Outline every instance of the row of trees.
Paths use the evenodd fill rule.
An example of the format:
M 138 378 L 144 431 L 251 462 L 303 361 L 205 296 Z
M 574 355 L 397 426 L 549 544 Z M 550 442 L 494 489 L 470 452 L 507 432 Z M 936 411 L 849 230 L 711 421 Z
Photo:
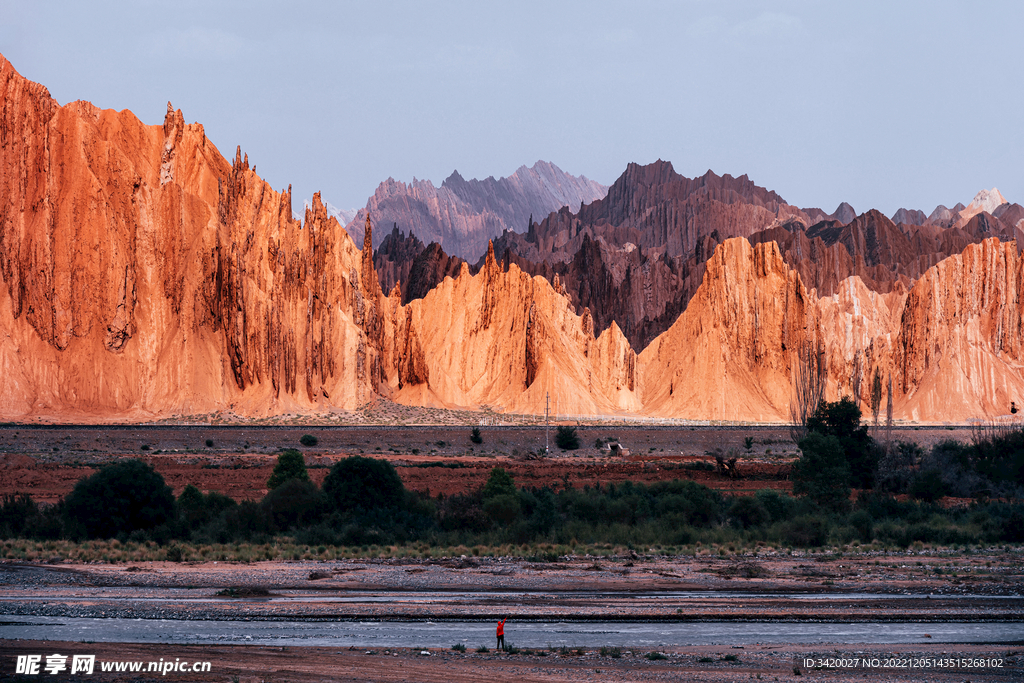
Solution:
M 688 480 L 574 487 L 518 488 L 509 472 L 495 467 L 481 489 L 460 495 L 431 497 L 406 490 L 393 466 L 384 459 L 349 457 L 335 464 L 320 487 L 310 480 L 300 453 L 282 452 L 268 483 L 269 492 L 262 500 L 237 502 L 218 493 L 203 493 L 190 484 L 176 499 L 159 474 L 141 460 L 110 464 L 84 480 L 58 505 L 44 508 L 25 496 L 7 498 L 0 507 L 0 537 L 65 538 L 117 538 L 129 541 L 190 541 L 195 543 L 264 542 L 283 534 L 308 545 L 361 545 L 418 542 L 441 545 L 495 545 L 507 543 L 610 543 L 636 546 L 758 541 L 799 546 L 818 546 L 827 542 L 880 541 L 904 546 L 915 541 L 962 543 L 1024 539 L 1024 507 L 1003 502 L 979 503 L 968 510 L 943 510 L 925 499 L 901 504 L 880 486 L 850 504 L 849 489 L 836 484 L 858 472 L 869 472 L 862 453 L 871 450 L 859 428 L 847 430 L 853 418 L 848 405 L 825 405 L 802 444 L 804 454 L 794 471 L 794 497 L 767 488 L 752 496 L 730 496 Z M 980 478 L 984 469 L 973 468 Z

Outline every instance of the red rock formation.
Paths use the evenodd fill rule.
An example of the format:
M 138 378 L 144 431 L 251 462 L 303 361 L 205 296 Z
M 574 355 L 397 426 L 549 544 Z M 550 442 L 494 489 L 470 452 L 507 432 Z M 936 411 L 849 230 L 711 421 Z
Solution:
M 913 419 L 961 420 L 976 417 L 1008 414 L 1011 401 L 1020 402 L 1024 394 L 1024 365 L 1022 317 L 1024 302 L 1024 264 L 1014 244 L 988 239 L 981 243 L 968 246 L 962 254 L 946 259 L 928 271 L 909 292 L 895 346 L 895 379 L 901 399 L 897 404 L 899 413 Z
M 229 164 L 195 124 L 170 107 L 163 126 L 145 126 L 129 112 L 102 111 L 82 102 L 60 108 L 43 88 L 27 81 L 2 60 L 0 74 L 5 96 L 0 118 L 2 216 L 0 262 L 0 364 L 5 370 L 0 400 L 4 417 L 50 416 L 119 419 L 228 410 L 247 415 L 357 407 L 378 394 L 447 405 L 487 402 L 525 409 L 548 390 L 563 411 L 635 409 L 632 349 L 612 331 L 596 341 L 570 307 L 547 283 L 514 271 L 502 272 L 491 255 L 485 272 L 474 278 L 465 267 L 427 302 L 403 308 L 397 291 L 385 297 L 373 265 L 371 223 L 366 217 L 362 252 L 315 196 L 301 223 L 292 218 L 290 192 L 276 193 L 257 176 L 240 150 Z M 438 325 L 446 314 L 455 328 Z
M 635 355 L 620 331 L 614 326 L 595 339 L 588 314 L 575 316 L 566 297 L 558 294 L 544 278 L 528 276 L 512 264 L 506 272 L 497 262 L 491 249 L 481 271 L 473 277 L 464 263 L 457 278 L 447 278 L 424 297 L 409 303 L 409 328 L 414 329 L 422 349 L 430 379 L 424 385 L 403 387 L 397 398 L 402 401 L 423 404 L 471 406 L 488 405 L 518 412 L 543 412 L 546 394 L 551 396 L 552 410 L 561 414 L 601 414 L 637 411 L 641 408 L 636 392 Z
M 835 295 L 819 298 L 805 290 L 797 273 L 788 267 L 774 242 L 760 243 L 751 248 L 745 240 L 728 240 L 709 261 L 705 281 L 671 329 L 656 339 L 640 356 L 644 411 L 661 416 L 687 415 L 694 418 L 740 420 L 787 419 L 798 347 L 807 343 L 823 346 L 829 364 L 828 398 L 849 395 L 855 372 L 860 372 L 862 402 L 866 402 L 868 380 L 875 367 L 895 378 L 895 417 L 933 422 L 1008 415 L 1011 403 L 1024 397 L 1024 366 L 1022 314 L 1024 295 L 1023 265 L 1015 244 L 992 239 L 967 246 L 962 254 L 945 259 L 922 276 L 908 293 L 900 284 L 887 294 L 873 292 L 856 276 L 842 280 Z
M 959 228 L 895 225 L 876 212 L 805 231 L 804 215 L 744 178 L 678 179 L 666 164 L 629 169 L 636 186 L 617 185 L 612 199 L 630 208 L 619 217 L 612 203 L 556 213 L 529 231 L 529 244 L 556 257 L 534 265 L 545 277 L 525 273 L 511 253 L 498 262 L 491 243 L 478 273 L 436 249 L 423 266 L 433 287 L 405 305 L 398 287 L 383 292 L 373 258 L 373 224 L 365 216 L 361 251 L 315 195 L 301 222 L 293 219 L 290 191 L 276 192 L 257 176 L 239 149 L 229 164 L 203 133 L 170 106 L 162 126 L 145 126 L 129 112 L 102 111 L 83 101 L 59 107 L 42 87 L 25 80 L 0 58 L 0 378 L 0 418 L 136 419 L 229 410 L 248 416 L 356 408 L 379 395 L 414 404 L 542 412 L 548 395 L 559 415 L 640 414 L 701 419 L 787 420 L 798 351 L 808 343 L 822 348 L 829 362 L 829 398 L 845 394 L 876 367 L 896 378 L 896 416 L 936 421 L 1003 415 L 1011 402 L 1024 403 L 1024 358 L 1021 347 L 1022 259 L 1013 240 L 1016 228 L 981 210 Z M 621 328 L 622 317 L 639 339 L 654 338 L 638 358 Z M 670 243 L 691 245 L 687 255 L 671 256 Z
M 788 417 L 794 362 L 799 349 L 807 342 L 817 340 L 812 304 L 798 275 L 787 267 L 775 243 L 752 245 L 744 239 L 732 239 L 720 246 L 708 262 L 704 281 L 687 308 L 670 329 L 652 342 L 639 357 L 642 381 L 642 400 L 647 413 L 659 416 L 686 414 L 705 419 L 760 420 L 782 420 Z
M 186 125 L 180 112 L 169 107 L 163 126 L 145 126 L 129 112 L 103 111 L 81 101 L 60 108 L 41 87 L 22 78 L 6 60 L 0 59 L 4 104 L 0 116 L 0 240 L 0 293 L 0 358 L 8 374 L 0 395 L 6 414 L 85 414 L 133 416 L 197 413 L 226 408 L 250 415 L 321 404 L 354 407 L 373 389 L 370 375 L 357 361 L 360 347 L 370 369 L 379 364 L 380 345 L 367 335 L 351 312 L 362 293 L 355 265 L 359 252 L 335 220 L 328 220 L 317 196 L 303 226 L 291 218 L 290 193 L 277 194 L 252 171 L 240 151 L 229 165 L 197 124 Z M 372 331 L 374 316 L 366 314 L 364 305 L 363 326 Z M 380 296 L 375 274 L 370 298 Z
M 607 197 L 584 206 L 575 214 L 566 207 L 531 226 L 526 234 L 505 233 L 496 241 L 497 250 L 529 273 L 560 278 L 577 309 L 590 308 L 598 333 L 615 321 L 636 349 L 641 349 L 673 323 L 701 282 L 705 262 L 715 246 L 732 235 L 746 236 L 786 219 L 807 224 L 810 218 L 800 210 L 785 203 L 778 195 L 754 184 L 746 177 L 718 176 L 711 172 L 693 180 L 675 173 L 670 163 L 659 161 L 644 167 L 633 163 L 611 187 Z

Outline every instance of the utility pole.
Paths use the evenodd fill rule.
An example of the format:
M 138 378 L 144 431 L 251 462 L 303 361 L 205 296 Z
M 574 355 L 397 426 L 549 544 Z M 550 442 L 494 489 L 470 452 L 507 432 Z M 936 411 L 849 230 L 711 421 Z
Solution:
M 545 454 L 547 455 L 549 452 L 548 430 L 549 426 L 549 414 L 550 396 L 548 392 L 546 392 L 545 424 Z

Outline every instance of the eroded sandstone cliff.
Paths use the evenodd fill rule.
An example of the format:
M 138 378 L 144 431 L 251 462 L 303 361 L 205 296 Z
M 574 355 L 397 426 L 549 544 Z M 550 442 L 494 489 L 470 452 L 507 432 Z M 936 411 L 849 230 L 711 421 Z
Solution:
M 0 330 L 0 364 L 5 370 L 0 402 L 6 415 L 77 413 L 132 417 L 229 409 L 255 415 L 318 404 L 354 407 L 375 391 L 382 345 L 376 338 L 380 291 L 371 263 L 360 266 L 360 252 L 315 196 L 303 224 L 292 219 L 290 192 L 277 193 L 254 173 L 239 151 L 230 164 L 206 137 L 200 124 L 189 124 L 169 105 L 163 126 L 145 126 L 131 112 L 102 110 L 82 101 L 60 107 L 42 87 L 22 77 L 0 57 L 0 85 L 4 92 L 0 121 Z

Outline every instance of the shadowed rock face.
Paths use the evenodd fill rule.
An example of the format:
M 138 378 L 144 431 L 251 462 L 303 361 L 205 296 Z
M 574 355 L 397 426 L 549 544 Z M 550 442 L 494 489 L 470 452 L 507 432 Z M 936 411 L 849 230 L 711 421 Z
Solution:
M 424 245 L 412 232 L 407 236 L 394 224 L 391 232 L 387 235 L 374 252 L 374 266 L 383 291 L 391 292 L 398 285 L 403 293 L 403 298 L 408 285 L 410 271 L 415 260 L 425 249 Z
M 523 235 L 505 232 L 474 272 L 467 263 L 394 228 L 375 255 L 373 221 L 364 220 L 360 250 L 315 195 L 301 222 L 292 217 L 290 191 L 276 192 L 257 176 L 240 150 L 228 162 L 204 134 L 169 105 L 163 125 L 145 126 L 130 113 L 101 110 L 81 101 L 62 107 L 0 58 L 0 369 L 0 419 L 125 420 L 230 411 L 247 416 L 353 409 L 381 397 L 412 405 L 480 407 L 542 413 L 547 395 L 561 414 L 642 414 L 700 419 L 785 420 L 800 349 L 814 345 L 828 358 L 828 398 L 844 395 L 859 377 L 863 393 L 875 368 L 894 379 L 895 416 L 937 421 L 1003 415 L 1011 402 L 1024 403 L 1024 266 L 1015 240 L 1020 230 L 984 209 L 958 227 L 896 225 L 877 212 L 807 225 L 810 216 L 743 178 L 680 179 L 666 163 L 631 168 L 602 202 L 554 212 Z M 381 288 L 382 270 L 408 287 Z M 536 261 L 514 250 L 523 244 Z
M 543 216 L 564 206 L 576 207 L 603 196 L 608 188 L 584 177 L 568 175 L 552 163 L 540 161 L 530 168 L 523 166 L 510 176 L 496 180 L 492 177 L 482 180 L 466 180 L 456 171 L 437 188 L 429 181 L 415 180 L 408 184 L 389 179 L 380 185 L 365 207 L 346 228 L 355 240 L 361 240 L 363 225 L 368 212 L 385 224 L 396 223 L 400 230 L 414 233 L 426 242 L 437 242 L 450 254 L 465 258 L 478 259 L 486 250 L 488 241 L 505 231 L 525 229 L 532 216 Z
M 403 303 L 422 298 L 447 277 L 457 277 L 465 261 L 457 257 L 447 255 L 437 242 L 432 242 L 427 248 L 420 252 L 411 264 L 408 285 L 403 294 Z M 470 268 L 469 273 L 475 273 L 478 268 Z
M 597 332 L 608 328 L 614 320 L 635 348 L 641 349 L 673 323 L 701 282 L 705 262 L 716 245 L 731 237 L 748 235 L 779 223 L 780 218 L 811 222 L 803 211 L 787 204 L 776 194 L 754 184 L 746 177 L 717 176 L 712 171 L 692 180 L 676 173 L 669 162 L 660 161 L 644 166 L 631 163 L 602 199 L 586 204 L 576 214 L 565 207 L 530 226 L 526 234 L 504 232 L 495 242 L 496 253 L 528 272 L 553 279 L 556 274 L 576 308 L 590 308 Z

